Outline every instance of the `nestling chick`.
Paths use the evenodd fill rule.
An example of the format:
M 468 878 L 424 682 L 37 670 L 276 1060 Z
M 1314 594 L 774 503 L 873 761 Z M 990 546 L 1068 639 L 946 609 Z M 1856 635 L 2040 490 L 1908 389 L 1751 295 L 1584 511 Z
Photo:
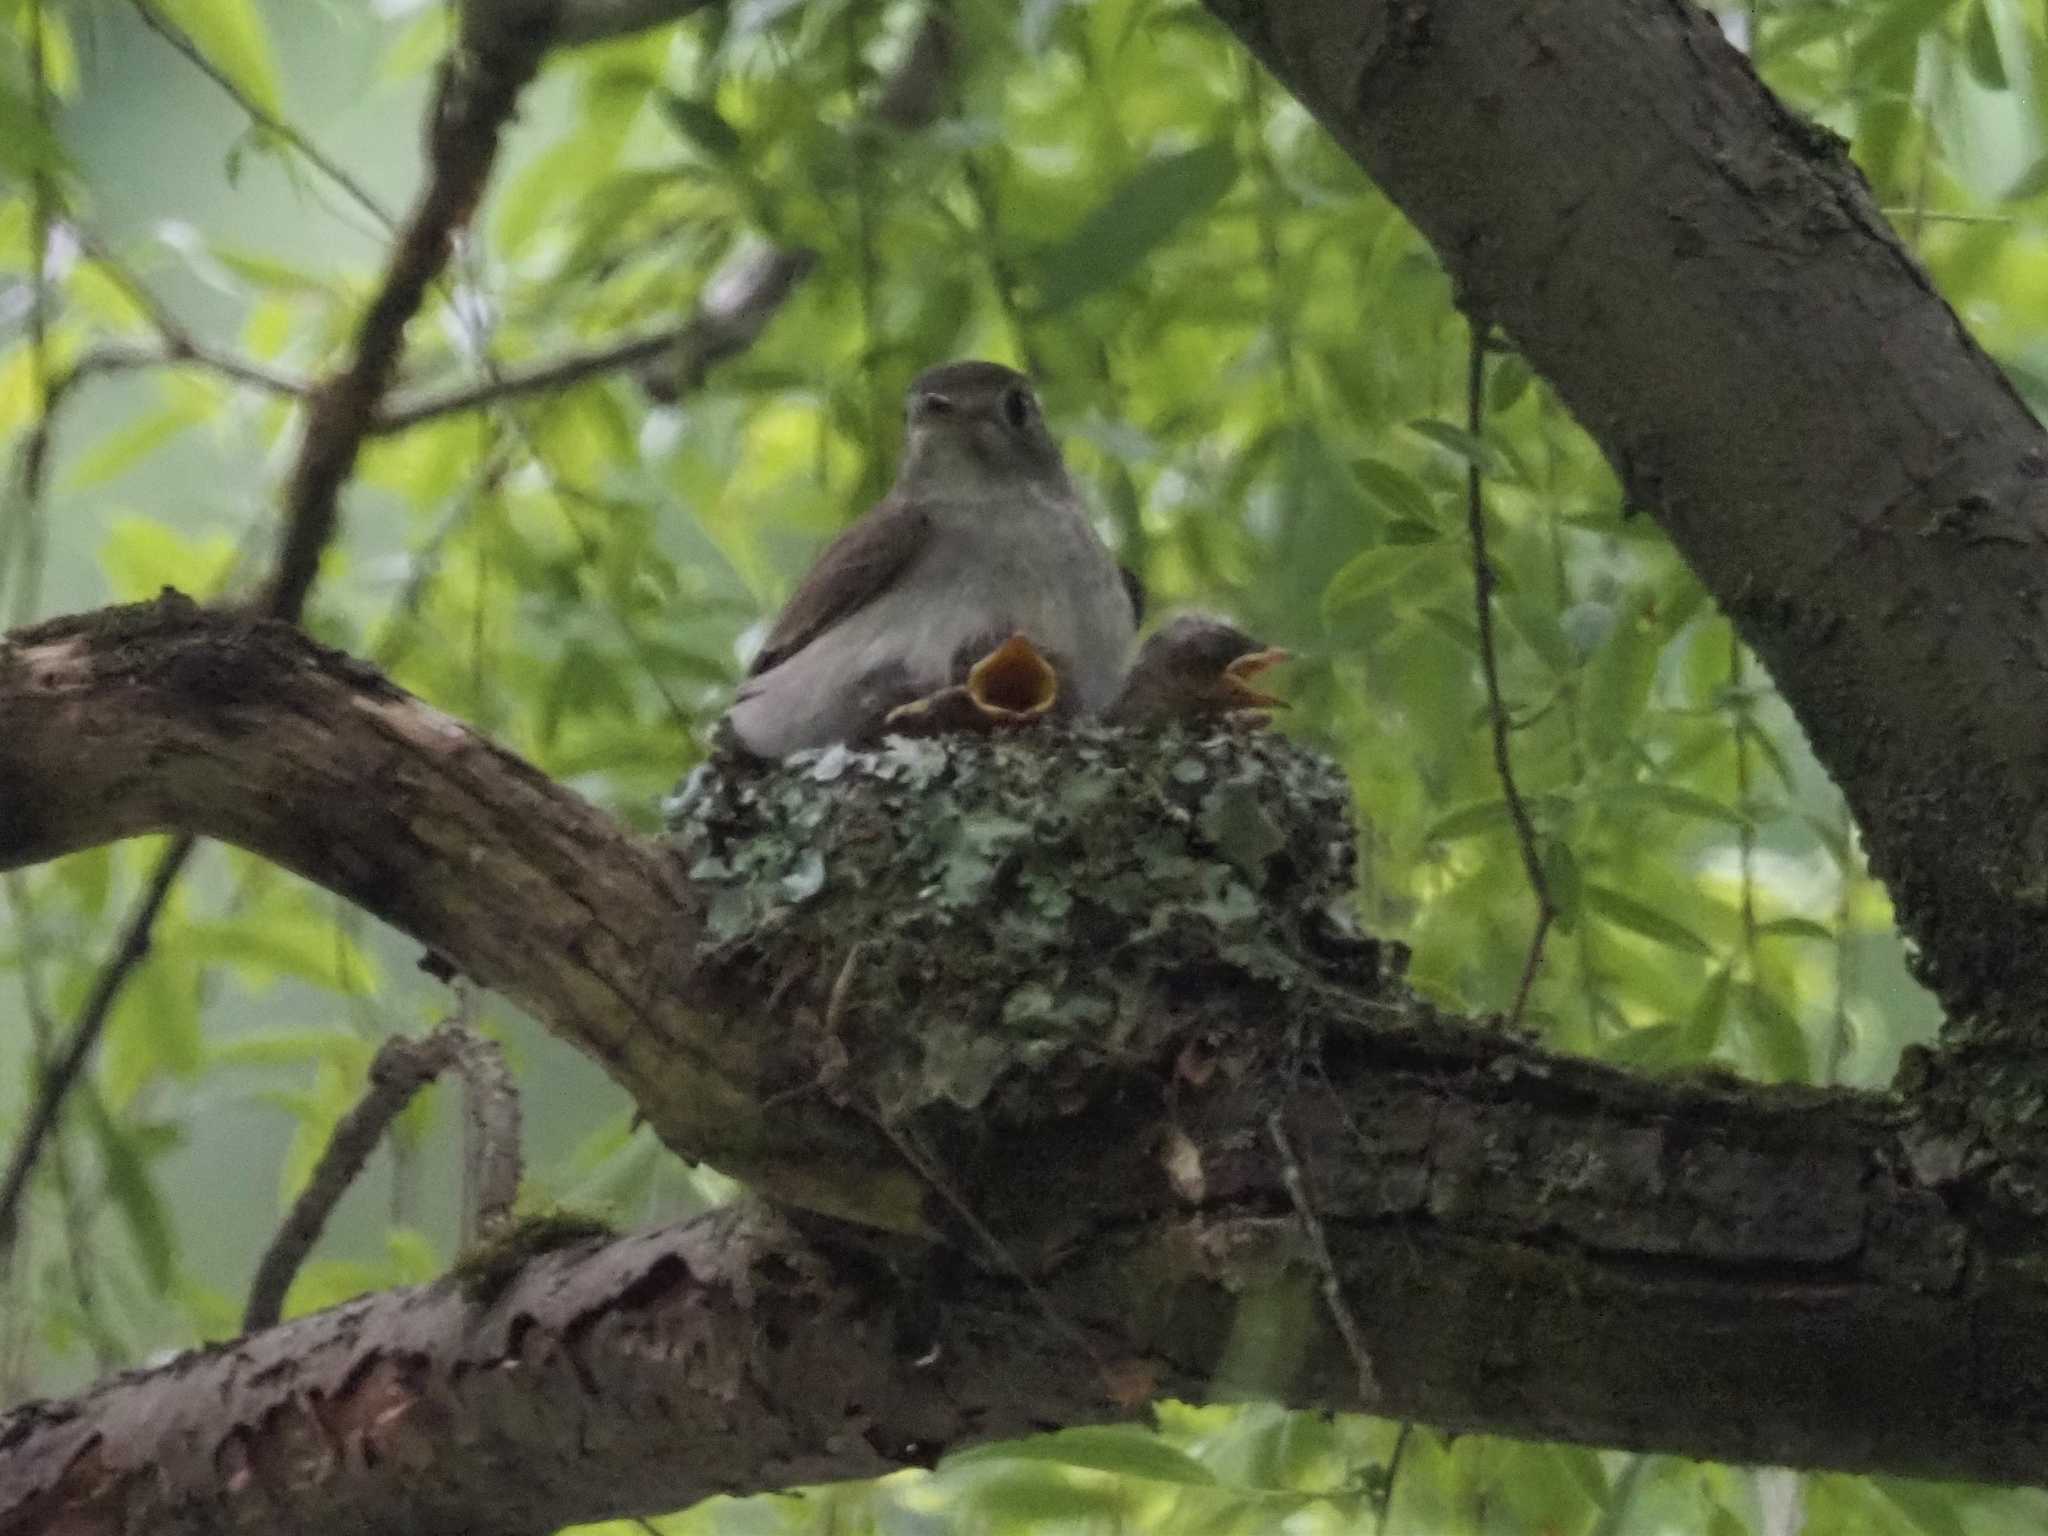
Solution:
M 1117 725 L 1154 728 L 1176 721 L 1198 722 L 1241 712 L 1263 713 L 1286 707 L 1288 702 L 1258 688 L 1255 678 L 1291 657 L 1284 649 L 1266 647 L 1227 621 L 1204 615 L 1186 615 L 1169 622 L 1144 643 L 1107 718 Z

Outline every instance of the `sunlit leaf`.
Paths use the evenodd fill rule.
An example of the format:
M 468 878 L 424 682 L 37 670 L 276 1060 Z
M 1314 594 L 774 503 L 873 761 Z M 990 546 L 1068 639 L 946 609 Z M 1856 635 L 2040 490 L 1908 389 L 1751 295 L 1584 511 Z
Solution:
M 281 87 L 262 12 L 252 0 L 146 0 L 153 9 L 187 34 L 212 64 L 233 81 L 236 88 L 271 116 L 282 116 Z
M 948 1471 L 992 1461 L 1037 1461 L 1164 1482 L 1213 1486 L 1216 1478 L 1198 1462 L 1162 1442 L 1153 1432 L 1129 1426 L 1101 1426 L 1069 1429 L 1024 1440 L 998 1441 L 949 1456 L 942 1466 Z
M 1704 939 L 1680 922 L 1608 886 L 1590 882 L 1583 887 L 1586 908 L 1608 923 L 1659 945 L 1701 956 L 1712 955 L 1712 948 Z

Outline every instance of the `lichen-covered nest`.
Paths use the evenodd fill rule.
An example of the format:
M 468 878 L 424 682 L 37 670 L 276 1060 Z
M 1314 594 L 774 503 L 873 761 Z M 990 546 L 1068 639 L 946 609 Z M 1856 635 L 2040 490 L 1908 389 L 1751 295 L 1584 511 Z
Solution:
M 1356 930 L 1350 787 L 1332 763 L 1273 732 L 1222 726 L 1207 734 L 1134 734 L 1103 728 L 885 741 L 870 751 L 833 747 L 768 765 L 722 755 L 693 773 L 666 806 L 671 842 L 705 901 L 706 946 L 695 969 L 709 996 L 778 998 L 791 1019 L 792 1054 L 768 1074 L 788 1091 L 826 1090 L 894 1119 L 944 1104 L 1033 1118 L 1074 1109 L 1106 1064 L 1157 1070 L 1227 1017 L 1244 1018 L 1247 987 L 1273 1005 L 1272 1056 L 1290 1050 L 1287 1003 L 1325 979 L 1370 987 L 1382 980 L 1380 948 Z

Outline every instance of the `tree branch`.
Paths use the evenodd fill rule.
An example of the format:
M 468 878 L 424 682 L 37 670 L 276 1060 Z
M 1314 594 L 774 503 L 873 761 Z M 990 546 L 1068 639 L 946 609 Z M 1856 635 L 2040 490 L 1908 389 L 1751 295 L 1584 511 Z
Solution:
M 335 1206 L 358 1177 L 390 1125 L 424 1085 L 454 1067 L 463 1071 L 471 1120 L 485 1140 L 487 1177 L 480 1182 L 477 1229 L 491 1234 L 509 1217 L 519 1182 L 518 1105 L 516 1093 L 498 1049 L 456 1019 L 423 1036 L 394 1035 L 385 1041 L 370 1065 L 366 1093 L 337 1124 L 317 1165 L 258 1265 L 243 1316 L 243 1331 L 250 1334 L 276 1325 L 297 1272 L 319 1238 Z
M 406 327 L 449 258 L 455 231 L 471 218 L 495 161 L 500 136 L 521 92 L 539 67 L 551 41 L 551 6 L 534 0 L 496 6 L 464 6 L 465 33 L 441 73 L 426 134 L 427 179 L 399 231 L 371 303 L 358 326 L 350 359 L 340 371 L 323 381 L 313 393 L 295 467 L 286 491 L 283 529 L 275 572 L 261 604 L 266 615 L 296 619 L 338 522 L 340 488 L 351 471 L 396 368 Z M 467 26 L 473 11 L 491 17 L 489 28 Z M 516 11 L 521 25 L 497 24 Z
M 929 1165 L 1058 1316 L 1173 1376 L 1203 1377 L 1228 1335 L 1233 1298 L 1299 1274 L 1356 1299 L 1358 1346 L 1312 1337 L 1283 1398 L 1357 1407 L 1357 1354 L 1372 1360 L 1385 1412 L 1451 1426 L 1808 1465 L 2031 1481 L 2048 1455 L 2048 1425 L 2013 1411 L 2048 1365 L 2048 1302 L 2007 1232 L 1979 1233 L 1941 1198 L 1942 1149 L 1902 1102 L 1850 1092 L 1643 1080 L 1440 1019 L 1377 974 L 1369 947 L 1315 926 L 1335 887 L 1307 873 L 1349 800 L 1316 764 L 1270 736 L 1103 739 L 1117 778 L 1091 786 L 1091 815 L 1031 822 L 1032 806 L 1072 806 L 1085 755 L 1033 756 L 1029 744 L 919 744 L 838 760 L 821 782 L 809 764 L 714 773 L 686 795 L 673 847 L 644 841 L 452 720 L 287 626 L 204 612 L 172 599 L 19 631 L 0 652 L 0 868 L 141 831 L 180 827 L 257 851 L 356 901 L 511 998 L 607 1066 L 670 1145 L 750 1178 L 785 1201 L 895 1226 L 954 1227 L 875 1123 L 913 1129 Z M 1204 841 L 1264 816 L 1280 841 L 1259 896 L 1228 895 L 1237 860 Z M 1025 921 L 1049 868 L 1071 869 L 1076 903 L 1047 929 Z M 933 774 L 934 754 L 1024 753 L 1007 771 Z M 1324 1253 L 1304 1242 L 1289 1183 L 1313 1191 Z M 1024 1320 L 1042 1311 L 999 1265 L 986 1283 Z M 1232 798 L 1263 773 L 1305 773 L 1286 797 Z M 960 787 L 1000 782 L 1007 798 L 977 813 Z M 868 934 L 854 979 L 841 961 L 847 932 Z M 1100 1014 L 1110 977 L 1132 1012 Z M 1277 1110 L 1296 1166 L 1265 1130 Z
M 713 1494 L 882 1474 L 965 1440 L 1032 1432 L 1040 1421 L 1102 1417 L 1109 1408 L 1100 1385 L 1069 1369 L 1072 1341 L 1015 1312 L 999 1288 L 983 1283 L 950 1306 L 933 1358 L 913 1360 L 897 1348 L 891 1304 L 872 1277 L 815 1249 L 756 1207 L 744 1207 L 609 1243 L 587 1242 L 533 1259 L 498 1293 L 474 1297 L 452 1282 L 382 1294 L 111 1381 L 69 1404 L 29 1404 L 0 1419 L 0 1533 L 287 1529 L 310 1536 L 452 1536 L 480 1530 L 541 1536 L 565 1524 L 677 1508 Z
M 2048 901 L 2048 635 L 2037 568 L 2048 545 L 2048 435 L 1887 225 L 1841 139 L 1785 108 L 1699 7 L 1609 0 L 1536 8 L 1511 0 L 1428 7 L 1383 0 L 1338 9 L 1310 0 L 1205 0 L 1428 237 L 1468 305 L 1500 326 L 1604 449 L 1633 504 L 1653 515 L 1767 668 L 1850 803 L 1930 984 L 1948 1008 L 1954 1052 L 1941 1068 L 1958 1137 L 1984 1137 L 2003 1159 L 2028 1159 L 2048 1143 L 2048 1107 L 2030 1096 L 2048 1061 L 2048 946 L 2038 941 Z M 2048 1162 L 1999 1192 L 2037 1221 L 2048 1213 Z

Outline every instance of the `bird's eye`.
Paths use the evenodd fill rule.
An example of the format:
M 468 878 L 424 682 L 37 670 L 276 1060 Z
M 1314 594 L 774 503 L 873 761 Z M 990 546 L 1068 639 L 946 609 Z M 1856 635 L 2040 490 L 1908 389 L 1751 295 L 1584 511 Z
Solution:
M 1001 402 L 1001 407 L 1005 418 L 1014 430 L 1022 431 L 1030 424 L 1035 406 L 1029 391 L 1022 388 L 1013 388 L 1005 392 Z
M 951 414 L 954 409 L 953 402 L 946 396 L 936 393 L 924 393 L 919 400 L 920 413 L 932 416 L 943 416 Z

